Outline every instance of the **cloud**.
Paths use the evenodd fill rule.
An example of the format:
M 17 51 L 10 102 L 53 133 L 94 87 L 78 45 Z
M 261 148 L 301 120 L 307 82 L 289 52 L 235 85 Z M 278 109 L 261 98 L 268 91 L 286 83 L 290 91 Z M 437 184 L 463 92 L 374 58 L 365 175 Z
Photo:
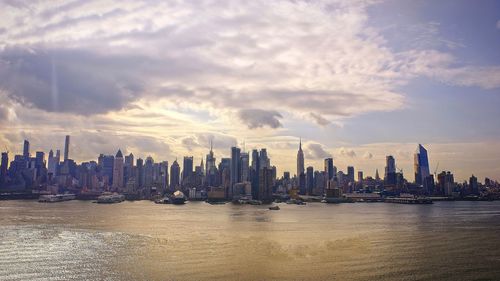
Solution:
M 252 129 L 266 127 L 273 128 L 273 129 L 277 128 L 282 127 L 280 120 L 282 116 L 279 112 L 272 110 L 269 111 L 257 109 L 243 109 L 238 112 L 238 116 L 242 122 L 248 126 L 248 128 Z
M 367 152 L 364 153 L 363 158 L 369 160 L 367 159 L 372 159 L 373 157 L 372 153 L 371 153 L 367 151 Z
M 343 147 L 341 147 L 338 151 L 341 156 L 346 157 L 352 158 L 356 157 L 356 154 L 354 150 Z
M 496 24 L 496 28 L 499 29 L 500 29 L 500 20 L 498 20 Z
M 205 132 L 207 133 L 199 133 L 186 137 L 181 140 L 182 145 L 186 147 L 190 152 L 195 148 L 203 148 L 207 150 L 207 152 L 210 147 L 211 142 L 214 149 L 226 149 L 226 150 L 230 147 L 237 146 L 237 141 L 235 137 L 218 133 L 211 133 Z
M 325 149 L 323 145 L 316 143 L 308 143 L 305 147 L 305 154 L 306 158 L 315 159 L 325 159 L 323 158 L 331 157 L 331 153 L 327 152 Z
M 104 113 L 110 110 L 119 110 L 134 99 L 134 95 L 142 90 L 142 82 L 140 78 L 127 71 L 127 67 L 120 69 L 121 64 L 127 65 L 128 58 L 109 56 L 105 57 L 81 50 L 76 50 L 33 48 L 11 47 L 0 52 L 0 84 L 11 98 L 27 106 L 33 106 L 47 111 L 68 112 L 83 114 Z
M 308 115 L 313 119 L 315 123 L 321 126 L 325 126 L 331 123 L 331 122 L 320 115 L 312 112 Z

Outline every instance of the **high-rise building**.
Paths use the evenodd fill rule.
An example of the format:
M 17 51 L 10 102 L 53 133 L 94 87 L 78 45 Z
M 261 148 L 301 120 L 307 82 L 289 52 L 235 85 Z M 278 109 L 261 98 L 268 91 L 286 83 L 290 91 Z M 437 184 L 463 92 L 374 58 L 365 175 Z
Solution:
M 306 172 L 306 188 L 308 196 L 313 194 L 314 182 L 314 169 L 312 166 L 308 166 Z
M 438 174 L 438 185 L 439 189 L 438 192 L 440 195 L 451 196 L 455 186 L 454 177 L 454 176 L 451 172 L 447 172 L 443 171 L 442 173 Z
M 1 156 L 0 171 L 0 177 L 4 178 L 7 176 L 8 166 L 8 152 L 2 152 Z
M 429 176 L 430 175 L 428 157 L 427 151 L 420 143 L 417 148 L 417 150 L 414 156 L 415 183 L 418 185 L 423 185 L 425 178 Z
M 145 161 L 144 168 L 144 187 L 150 188 L 153 186 L 154 174 L 154 159 L 150 156 L 148 156 Z
M 241 180 L 242 182 L 249 181 L 250 178 L 249 177 L 250 170 L 249 163 L 249 154 L 245 152 L 242 152 L 240 156 L 241 170 Z
M 364 179 L 363 175 L 363 171 L 358 171 L 358 181 L 359 183 L 363 183 L 363 177 Z
M 69 158 L 69 150 L 70 140 L 70 136 L 68 135 L 66 135 L 65 139 L 65 143 L 64 158 L 65 163 Z
M 299 142 L 299 149 L 297 153 L 297 177 L 300 177 L 300 175 L 304 174 L 304 154 L 301 145 L 301 139 Z
M 355 182 L 354 178 L 355 180 L 355 174 L 354 167 L 352 166 L 348 166 L 347 169 L 347 177 L 348 183 L 353 183 Z
M 183 183 L 187 181 L 192 174 L 193 172 L 193 158 L 192 156 L 190 157 L 185 156 L 183 159 L 183 163 L 182 178 Z
M 235 184 L 241 182 L 241 161 L 240 148 L 236 147 L 232 147 L 231 150 L 230 174 L 230 185 L 228 193 L 229 198 L 232 198 L 233 192 L 233 188 Z
M 99 160 L 101 163 L 101 173 L 103 177 L 104 183 L 109 186 L 113 181 L 113 174 L 114 168 L 113 170 L 114 162 L 114 156 L 112 155 L 100 155 Z
M 334 175 L 335 175 L 333 162 L 333 158 L 326 158 L 324 161 L 324 170 L 327 178 L 325 179 L 329 180 L 333 179 Z
M 266 148 L 262 148 L 260 151 L 259 156 L 260 164 L 260 168 L 265 168 L 263 167 L 270 168 L 271 168 L 270 160 L 267 153 L 267 149 Z
M 386 157 L 386 165 L 385 169 L 384 180 L 385 184 L 392 185 L 396 184 L 396 169 L 395 160 L 393 156 L 391 155 L 387 156 Z
M 252 163 L 250 171 L 251 183 L 251 189 L 252 197 L 254 200 L 258 200 L 259 196 L 259 178 L 260 164 L 259 153 L 257 149 L 252 150 Z
M 137 187 L 143 187 L 144 185 L 144 161 L 142 158 L 138 158 L 136 161 L 136 181 Z
M 205 185 L 208 186 L 217 186 L 218 184 L 218 171 L 216 165 L 216 159 L 214 156 L 213 148 L 212 146 L 212 142 L 210 142 L 210 149 L 209 154 L 206 155 L 206 159 L 205 166 L 206 167 L 205 172 Z
M 114 159 L 113 172 L 113 176 L 112 187 L 116 190 L 117 190 L 121 191 L 124 187 L 124 159 L 121 150 L 118 150 L 118 151 Z M 65 157 L 67 157 L 66 152 L 65 153 Z M 69 141 L 68 135 L 67 137 L 68 141 Z
M 469 179 L 469 183 L 470 193 L 475 194 L 479 194 L 479 190 L 477 176 L 476 178 L 473 174 Z
M 272 169 L 266 168 L 268 167 L 264 167 L 259 170 L 259 193 L 258 200 L 260 200 L 264 202 L 271 202 L 272 200 L 272 190 L 273 182 L 272 173 Z
M 29 161 L 30 155 L 30 153 L 29 148 L 30 144 L 28 140 L 24 140 L 23 151 L 23 156 L 25 160 L 25 161 Z
M 172 191 L 172 192 L 178 189 L 179 189 L 180 183 L 180 167 L 176 159 L 172 164 L 170 168 L 170 191 Z

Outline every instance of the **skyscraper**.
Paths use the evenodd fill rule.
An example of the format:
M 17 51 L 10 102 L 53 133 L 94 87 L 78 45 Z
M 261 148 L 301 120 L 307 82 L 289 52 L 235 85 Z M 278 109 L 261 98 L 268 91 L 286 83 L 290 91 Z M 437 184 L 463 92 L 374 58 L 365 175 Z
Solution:
M 299 142 L 299 149 L 297 153 L 297 177 L 300 177 L 300 175 L 304 174 L 304 154 L 302 150 L 301 143 L 301 139 Z
M 170 191 L 172 191 L 172 192 L 178 189 L 180 184 L 180 168 L 176 158 L 176 160 L 172 163 L 172 164 L 170 168 Z
M 28 161 L 30 157 L 29 147 L 30 145 L 28 140 L 24 140 L 23 152 L 23 156 L 26 162 L 27 161 Z
M 240 152 L 240 148 L 236 147 L 232 147 L 231 150 L 230 174 L 230 182 L 229 197 L 232 198 L 232 189 L 236 183 L 240 182 L 241 180 L 241 165 Z
M 70 136 L 68 135 L 66 135 L 65 142 L 64 158 L 64 162 L 66 162 L 68 160 L 69 156 L 69 150 L 70 140 Z
M 326 158 L 324 161 L 324 169 L 327 179 L 328 180 L 329 180 L 333 179 L 334 175 L 335 175 L 333 163 L 333 158 Z
M 308 196 L 313 194 L 314 182 L 314 169 L 312 166 L 308 166 L 306 172 L 306 188 Z
M 7 174 L 8 166 L 8 152 L 2 152 L 1 156 L 0 171 L 0 177 L 5 178 Z
M 347 169 L 347 174 L 348 182 L 353 183 L 355 182 L 355 174 L 354 167 L 352 166 L 348 166 Z
M 395 160 L 393 156 L 391 155 L 387 156 L 386 157 L 386 164 L 384 178 L 385 184 L 392 185 L 396 184 L 396 169 Z
M 240 156 L 241 168 L 241 180 L 242 182 L 249 181 L 249 154 L 245 152 L 242 152 Z
M 417 150 L 414 156 L 415 184 L 421 185 L 425 182 L 425 178 L 429 176 L 430 175 L 428 157 L 427 151 L 420 143 L 417 148 Z
M 251 189 L 252 197 L 254 200 L 258 200 L 259 196 L 259 176 L 260 164 L 259 153 L 257 149 L 252 150 L 252 163 L 250 172 L 251 180 Z
M 185 156 L 183 159 L 183 163 L 182 180 L 183 182 L 187 181 L 192 174 L 193 172 L 193 158 L 192 156 L 190 157 Z
M 124 185 L 123 183 L 124 179 L 124 161 L 123 156 L 121 150 L 118 150 L 118 151 L 114 159 L 113 172 L 113 176 L 112 187 L 117 190 L 119 190 L 123 189 Z M 65 157 L 67 157 L 67 151 L 65 151 Z M 69 136 L 67 136 L 67 141 L 69 141 Z

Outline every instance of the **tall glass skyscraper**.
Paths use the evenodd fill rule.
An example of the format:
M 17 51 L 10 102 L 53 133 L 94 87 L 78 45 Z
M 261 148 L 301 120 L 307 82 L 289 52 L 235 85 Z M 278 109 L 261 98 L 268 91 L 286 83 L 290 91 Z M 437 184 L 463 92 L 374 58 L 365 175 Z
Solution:
M 417 150 L 414 156 L 415 181 L 416 184 L 421 185 L 425 182 L 425 178 L 429 176 L 430 174 L 429 168 L 429 164 L 427 151 L 420 143 L 417 148 Z

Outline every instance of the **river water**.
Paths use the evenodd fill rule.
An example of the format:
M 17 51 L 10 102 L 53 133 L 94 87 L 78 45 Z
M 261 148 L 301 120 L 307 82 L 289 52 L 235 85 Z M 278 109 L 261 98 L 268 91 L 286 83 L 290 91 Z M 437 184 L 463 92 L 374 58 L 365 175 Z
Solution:
M 432 205 L 403 205 L 383 203 L 328 204 L 312 203 L 304 206 L 280 204 L 281 211 L 269 211 L 266 206 L 236 205 L 212 205 L 202 202 L 190 202 L 182 206 L 154 204 L 148 201 L 126 202 L 110 205 L 102 205 L 84 201 L 71 201 L 51 204 L 32 201 L 0 201 L 0 280 L 437 280 L 500 280 L 500 202 L 437 202 Z

